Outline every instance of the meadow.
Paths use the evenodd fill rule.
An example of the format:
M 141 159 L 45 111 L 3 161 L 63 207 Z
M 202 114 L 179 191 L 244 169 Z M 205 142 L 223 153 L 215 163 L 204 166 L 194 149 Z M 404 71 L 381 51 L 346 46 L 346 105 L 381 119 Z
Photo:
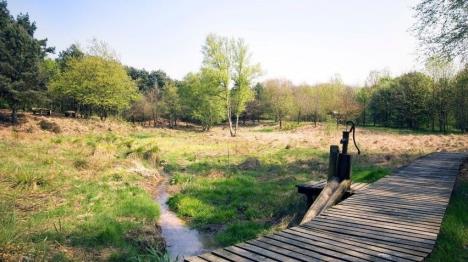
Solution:
M 216 246 L 225 246 L 290 226 L 298 222 L 306 209 L 305 199 L 296 192 L 295 185 L 310 180 L 325 179 L 329 145 L 339 143 L 342 127 L 332 123 L 324 123 L 316 127 L 308 123 L 296 124 L 288 121 L 281 131 L 272 121 L 255 126 L 242 127 L 237 137 L 230 137 L 228 130 L 222 127 L 215 127 L 209 132 L 200 132 L 198 127 L 183 124 L 177 129 L 143 127 L 111 119 L 107 121 L 76 119 L 38 117 L 27 115 L 25 121 L 17 127 L 6 126 L 0 127 L 0 211 L 0 258 L 6 260 L 30 259 L 39 260 L 90 260 L 139 261 L 164 259 L 164 243 L 157 225 L 159 208 L 155 201 L 158 184 L 165 180 L 169 182 L 169 207 L 192 227 L 212 236 Z M 372 182 L 388 174 L 394 169 L 432 151 L 462 151 L 468 149 L 468 136 L 458 134 L 444 135 L 395 131 L 386 129 L 358 127 L 356 137 L 362 153 L 358 156 L 354 148 L 349 146 L 354 158 L 352 180 L 363 182 Z M 439 243 L 433 255 L 433 260 L 438 261 L 450 254 L 463 254 L 468 241 L 466 229 L 466 198 L 467 182 L 461 178 L 444 221 Z M 42 120 L 58 125 L 59 129 L 48 128 Z

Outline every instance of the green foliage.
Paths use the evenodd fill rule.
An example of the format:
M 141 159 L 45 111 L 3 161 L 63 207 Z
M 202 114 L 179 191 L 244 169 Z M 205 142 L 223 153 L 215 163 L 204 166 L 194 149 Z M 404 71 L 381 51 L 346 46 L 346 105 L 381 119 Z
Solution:
M 216 235 L 216 239 L 221 245 L 226 246 L 235 244 L 244 241 L 256 238 L 260 234 L 265 231 L 265 226 L 254 222 L 241 222 L 239 223 L 235 223 L 228 226 L 226 230 Z
M 72 44 L 71 46 L 64 50 L 60 52 L 56 61 L 62 71 L 66 70 L 67 66 L 68 63 L 73 59 L 80 59 L 84 57 L 85 55 L 84 53 L 77 44 Z
M 177 118 L 180 116 L 182 110 L 181 105 L 180 99 L 177 88 L 174 84 L 169 84 L 165 87 L 162 101 L 163 105 L 163 109 L 166 116 L 169 120 L 170 124 L 170 127 L 175 126 Z
M 413 27 L 422 47 L 424 54 L 429 57 L 435 54 L 441 56 L 451 59 L 459 57 L 466 62 L 468 55 L 467 41 L 468 37 L 468 5 L 466 1 L 454 0 L 421 0 L 414 8 L 417 19 Z
M 369 105 L 374 123 L 381 123 L 388 126 L 415 128 L 420 128 L 429 120 L 428 116 L 429 112 L 429 97 L 431 82 L 430 77 L 418 72 L 414 72 L 405 74 L 395 79 L 390 79 L 386 78 L 380 79 L 376 86 L 373 87 L 373 91 Z
M 174 80 L 170 79 L 164 71 L 160 70 L 148 72 L 147 70 L 143 69 L 139 69 L 129 66 L 125 67 L 129 76 L 135 81 L 137 85 L 139 90 L 143 93 L 147 92 L 152 89 L 157 89 L 161 90 L 165 89 L 166 85 L 173 84 Z
M 452 98 L 452 106 L 455 108 L 454 113 L 456 124 L 461 131 L 463 132 L 467 131 L 468 127 L 468 108 L 467 110 L 468 104 L 468 64 L 464 69 L 457 74 L 454 81 L 454 90 Z
M 81 105 L 98 111 L 101 117 L 106 117 L 108 112 L 116 111 L 120 111 L 129 107 L 131 101 L 137 98 L 137 93 L 135 84 L 128 76 L 121 64 L 114 60 L 110 60 L 95 56 L 86 56 L 81 59 L 72 59 L 67 63 L 67 68 L 56 80 L 51 83 L 50 88 L 51 92 L 55 93 L 63 97 L 72 97 Z
M 224 98 L 224 105 L 226 109 L 226 117 L 229 122 L 230 133 L 233 137 L 236 135 L 239 117 L 245 110 L 246 104 L 253 99 L 253 93 L 251 88 L 252 82 L 259 73 L 260 69 L 259 65 L 251 65 L 250 60 L 250 54 L 247 46 L 241 38 L 236 40 L 211 34 L 207 36 L 205 44 L 202 48 L 204 59 L 203 58 L 202 74 L 209 76 L 210 80 L 208 84 L 213 85 L 213 88 L 220 88 L 220 96 Z M 233 128 L 232 119 L 236 115 L 235 124 Z M 234 86 L 230 87 L 233 80 Z
M 28 14 L 21 14 L 14 18 L 9 14 L 6 1 L 0 1 L 0 98 L 7 103 L 12 110 L 12 121 L 17 123 L 17 117 L 16 113 L 19 108 L 31 104 L 35 104 L 42 96 L 46 90 L 45 86 L 41 84 L 41 63 L 47 52 L 54 51 L 46 46 L 46 40 L 39 40 L 34 37 L 34 33 L 36 29 L 35 23 L 30 21 Z
M 224 101 L 221 95 L 223 91 L 219 87 L 218 85 L 213 83 L 216 81 L 212 75 L 209 72 L 205 71 L 197 74 L 189 74 L 185 77 L 184 82 L 180 87 L 180 96 L 184 110 L 190 114 L 194 119 L 200 121 L 201 124 L 204 130 L 208 130 L 215 124 L 220 122 L 224 117 Z
M 284 119 L 293 109 L 294 103 L 292 89 L 291 90 L 292 84 L 290 81 L 278 79 L 266 81 L 264 87 L 263 98 L 264 102 L 270 110 L 275 118 L 280 124 L 280 128 L 282 128 L 282 123 Z

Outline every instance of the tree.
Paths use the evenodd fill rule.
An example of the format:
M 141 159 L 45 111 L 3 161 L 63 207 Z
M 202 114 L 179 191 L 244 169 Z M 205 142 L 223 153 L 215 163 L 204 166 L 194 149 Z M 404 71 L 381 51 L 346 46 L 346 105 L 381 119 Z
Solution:
M 162 98 L 163 108 L 164 108 L 164 112 L 169 121 L 169 127 L 173 127 L 177 125 L 177 120 L 181 111 L 180 99 L 179 96 L 177 88 L 174 83 L 171 83 L 166 85 Z
M 41 73 L 40 65 L 47 52 L 53 52 L 53 48 L 47 47 L 47 39 L 39 40 L 33 37 L 36 29 L 35 23 L 30 21 L 28 14 L 19 14 L 16 19 L 9 14 L 6 1 L 0 1 L 0 98 L 12 109 L 11 118 L 12 123 L 17 123 L 17 110 L 28 103 L 33 103 L 44 94 L 45 90 L 44 85 L 40 85 L 41 79 L 40 75 Z
M 216 75 L 211 75 L 212 71 L 204 71 L 195 74 L 191 73 L 186 76 L 180 86 L 179 89 L 181 103 L 184 110 L 190 114 L 193 119 L 200 121 L 203 131 L 209 131 L 213 125 L 223 120 L 223 115 L 225 117 L 224 90 L 217 84 L 219 80 Z
M 160 90 L 156 88 L 152 88 L 147 90 L 144 94 L 145 100 L 147 103 L 147 105 L 151 112 L 151 116 L 153 121 L 153 126 L 156 127 L 159 116 L 162 106 L 161 99 Z
M 426 70 L 432 79 L 432 83 L 430 86 L 430 99 L 428 107 L 431 117 L 431 128 L 433 132 L 435 129 L 435 120 L 438 119 L 439 125 L 439 131 L 446 131 L 448 122 L 448 117 L 451 92 L 450 80 L 453 76 L 454 69 L 453 68 L 453 64 L 445 58 L 441 57 L 431 57 L 426 62 Z
M 202 50 L 204 56 L 202 70 L 204 75 L 209 75 L 212 80 L 210 83 L 214 84 L 222 89 L 226 111 L 226 115 L 229 125 L 230 136 L 235 136 L 237 132 L 239 116 L 244 112 L 247 102 L 253 99 L 253 95 L 251 89 L 251 85 L 254 78 L 260 73 L 259 65 L 250 65 L 250 54 L 247 46 L 241 38 L 236 40 L 211 34 L 207 38 Z M 234 127 L 232 121 L 234 115 L 236 120 Z
M 357 101 L 360 105 L 362 109 L 361 118 L 362 116 L 362 125 L 364 126 L 366 125 L 367 109 L 371 96 L 371 88 L 367 86 L 364 87 L 359 89 L 356 94 L 356 99 Z
M 81 108 L 85 110 L 86 115 L 90 115 L 92 111 L 97 111 L 102 120 L 106 118 L 109 112 L 117 112 L 129 107 L 131 101 L 135 100 L 138 95 L 135 83 L 132 81 L 123 67 L 119 62 L 95 56 L 86 56 L 81 59 L 72 59 L 67 64 L 67 68 L 50 86 L 51 91 L 62 96 L 74 98 Z
M 229 125 L 229 129 L 231 136 L 235 136 L 235 134 L 232 123 L 232 110 L 231 103 L 230 86 L 232 78 L 232 66 L 231 51 L 232 41 L 225 37 L 221 37 L 213 34 L 207 36 L 205 44 L 202 48 L 203 55 L 204 57 L 202 70 L 204 75 L 209 75 L 211 80 L 206 83 L 211 83 L 221 88 L 226 110 L 226 114 Z
M 246 104 L 254 99 L 254 95 L 253 91 L 251 87 L 253 80 L 257 77 L 260 72 L 260 66 L 257 64 L 252 66 L 250 62 L 251 55 L 248 50 L 247 46 L 242 39 L 239 39 L 233 43 L 232 57 L 233 61 L 233 74 L 234 86 L 231 92 L 232 106 L 232 111 L 234 112 L 236 120 L 234 128 L 234 137 L 237 133 L 239 117 L 246 109 Z
M 441 56 L 450 60 L 456 57 L 460 57 L 465 62 L 468 57 L 468 2 L 461 0 L 421 0 L 421 2 L 414 7 L 417 22 L 412 26 L 423 48 L 425 54 L 429 57 L 436 55 Z
M 292 84 L 289 80 L 281 79 L 273 79 L 267 80 L 264 84 L 264 88 L 263 99 L 265 103 L 270 109 L 274 116 L 276 121 L 279 121 L 280 129 L 282 128 L 282 123 L 285 117 L 287 117 L 292 110 L 294 105 L 293 95 L 292 88 Z
M 303 85 L 296 87 L 293 89 L 294 105 L 294 109 L 296 113 L 296 119 L 298 123 L 302 120 L 302 118 L 306 117 L 312 114 L 314 105 L 315 105 L 315 99 L 313 91 L 311 87 L 306 85 Z
M 391 78 L 381 78 L 378 82 L 372 89 L 372 96 L 370 97 L 369 106 L 370 115 L 371 115 L 374 127 L 378 123 L 382 124 L 385 126 L 390 126 L 392 123 L 393 106 L 397 103 L 393 99 L 395 98 L 394 91 L 397 85 L 397 81 Z
M 409 128 L 419 128 L 423 121 L 427 119 L 428 108 L 429 88 L 431 81 L 429 77 L 419 72 L 412 72 L 403 75 L 398 78 L 398 94 L 402 100 L 396 105 L 401 105 L 401 110 L 399 116 L 400 119 L 404 119 Z
M 67 64 L 69 60 L 74 59 L 79 59 L 83 58 L 85 54 L 84 53 L 77 44 L 72 44 L 71 46 L 64 50 L 60 52 L 57 59 L 56 60 L 61 70 L 65 70 Z
M 467 64 L 463 70 L 462 70 L 455 76 L 453 85 L 454 87 L 454 92 L 452 96 L 452 107 L 453 109 L 457 127 L 464 133 L 468 128 L 468 109 L 467 111 L 468 105 L 468 66 Z

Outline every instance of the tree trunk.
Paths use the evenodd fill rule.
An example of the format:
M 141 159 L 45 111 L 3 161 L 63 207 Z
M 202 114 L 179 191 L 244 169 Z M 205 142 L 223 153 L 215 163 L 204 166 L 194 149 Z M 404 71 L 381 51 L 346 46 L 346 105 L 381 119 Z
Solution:
M 282 129 L 282 118 L 279 118 L 279 128 Z
M 11 123 L 14 124 L 18 123 L 17 113 L 17 109 L 16 107 L 12 107 L 11 116 Z
M 231 116 L 232 116 L 230 111 L 229 109 L 228 115 L 229 129 L 231 137 L 235 137 L 235 135 L 236 135 L 234 130 Z
M 363 126 L 367 125 L 366 124 L 366 108 L 365 110 L 366 106 L 367 105 L 364 105 L 363 116 Z
M 239 118 L 239 114 L 236 114 L 236 119 L 234 131 L 234 136 L 238 135 L 237 134 L 238 126 Z

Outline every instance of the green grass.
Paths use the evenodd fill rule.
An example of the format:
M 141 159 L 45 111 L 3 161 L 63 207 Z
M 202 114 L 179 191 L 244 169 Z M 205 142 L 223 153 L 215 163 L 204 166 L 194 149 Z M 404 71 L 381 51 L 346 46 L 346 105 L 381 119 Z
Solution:
M 136 236 L 145 229 L 154 228 L 154 224 L 159 215 L 159 207 L 152 198 L 139 184 L 144 178 L 126 170 L 126 166 L 130 167 L 132 161 L 140 161 L 144 164 L 151 165 L 156 157 L 158 150 L 153 141 L 127 140 L 112 133 L 100 135 L 70 136 L 61 135 L 52 138 L 27 141 L 19 141 L 4 139 L 0 144 L 0 220 L 0 261 L 4 255 L 26 254 L 35 260 L 53 260 L 64 261 L 77 259 L 82 255 L 86 255 L 90 248 L 97 252 L 111 249 L 112 257 L 129 258 L 144 258 L 151 255 L 149 250 L 138 240 L 130 236 Z M 57 248 L 58 245 L 72 249 L 77 257 L 73 257 Z M 131 149 L 136 148 L 135 158 L 127 159 L 128 143 Z
M 468 180 L 459 178 L 453 193 L 442 224 L 435 248 L 428 261 L 440 262 L 445 261 L 467 261 L 468 257 Z
M 169 171 L 172 175 L 172 184 L 181 188 L 179 192 L 169 199 L 169 206 L 180 216 L 187 220 L 196 228 L 207 231 L 215 231 L 215 240 L 221 245 L 227 245 L 237 243 L 270 232 L 276 228 L 283 227 L 298 219 L 298 215 L 305 209 L 305 202 L 300 195 L 296 193 L 295 185 L 311 179 L 320 179 L 324 177 L 324 173 L 315 173 L 311 174 L 311 170 L 323 171 L 326 165 L 326 156 L 323 152 L 308 148 L 295 147 L 290 149 L 280 148 L 266 148 L 254 155 L 260 161 L 260 166 L 249 169 L 243 169 L 239 165 L 250 156 L 240 155 L 231 155 L 228 160 L 226 155 L 220 155 L 216 157 L 197 159 L 190 154 L 181 154 L 179 159 L 169 163 Z M 178 163 L 186 163 L 184 166 Z
M 389 169 L 387 168 L 371 166 L 367 166 L 369 167 L 353 167 L 352 176 L 352 181 L 357 182 L 372 183 L 387 175 L 391 173 Z

